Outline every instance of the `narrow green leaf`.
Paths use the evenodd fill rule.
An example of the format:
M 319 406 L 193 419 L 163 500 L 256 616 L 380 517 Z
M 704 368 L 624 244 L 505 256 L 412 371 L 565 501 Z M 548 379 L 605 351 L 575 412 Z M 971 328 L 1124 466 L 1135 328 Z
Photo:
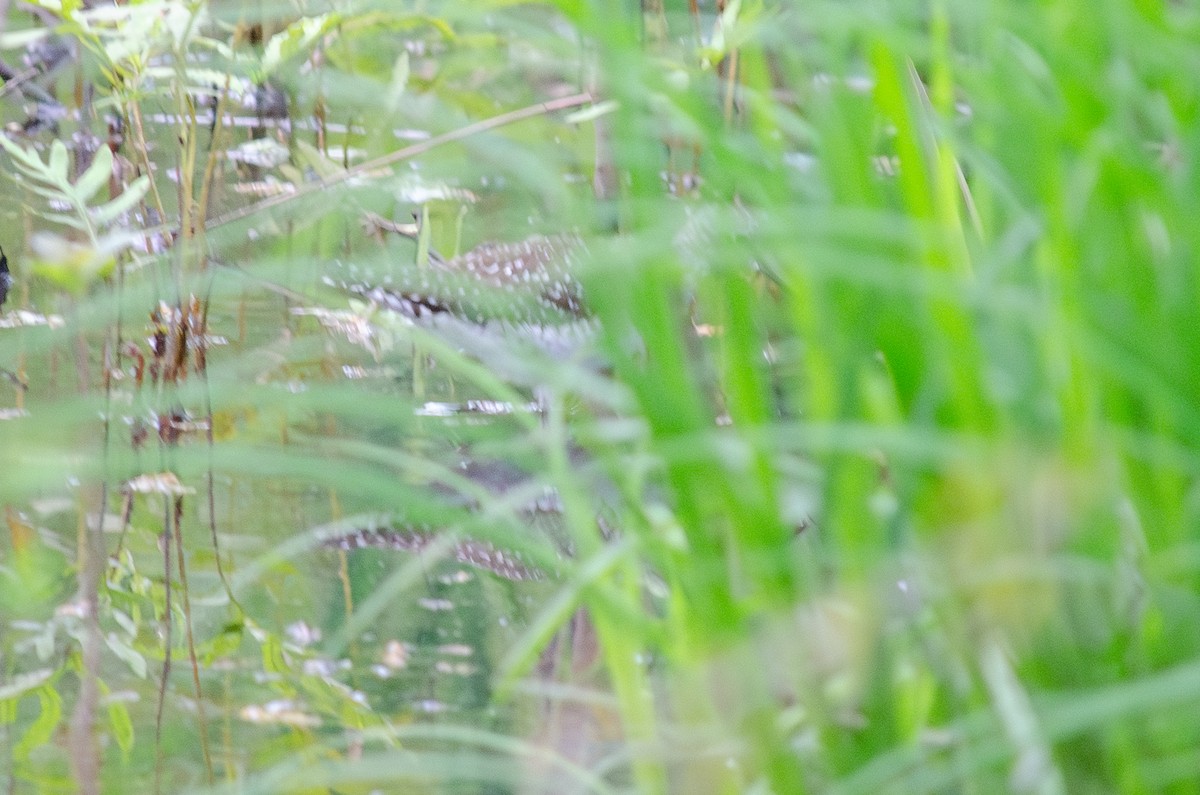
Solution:
M 386 107 L 394 113 L 398 108 L 407 86 L 410 72 L 408 53 L 403 51 L 394 63 L 391 82 L 389 86 L 386 102 Z
M 47 685 L 36 690 L 41 708 L 40 713 L 13 749 L 13 756 L 18 759 L 26 759 L 33 750 L 40 748 L 49 743 L 62 718 L 62 705 L 61 698 L 52 685 Z
M 124 754 L 128 754 L 132 749 L 135 739 L 135 732 L 131 717 L 127 707 L 124 703 L 117 701 L 110 701 L 108 707 L 109 723 L 118 746 Z
M 263 667 L 266 672 L 283 675 L 287 675 L 290 670 L 281 639 L 273 634 L 268 634 L 263 641 L 261 650 Z

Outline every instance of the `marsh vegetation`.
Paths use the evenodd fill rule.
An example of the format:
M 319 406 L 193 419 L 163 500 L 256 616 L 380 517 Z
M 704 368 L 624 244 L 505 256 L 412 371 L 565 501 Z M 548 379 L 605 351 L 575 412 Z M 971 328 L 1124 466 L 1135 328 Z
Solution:
M 1184 3 L 725 2 L 721 3 L 231 2 L 1 3 L 0 242 L 11 277 L 0 283 L 0 779 L 6 792 L 862 793 L 1195 791 L 1200 671 L 1197 529 L 1200 518 L 1200 279 L 1197 275 L 1200 17 Z

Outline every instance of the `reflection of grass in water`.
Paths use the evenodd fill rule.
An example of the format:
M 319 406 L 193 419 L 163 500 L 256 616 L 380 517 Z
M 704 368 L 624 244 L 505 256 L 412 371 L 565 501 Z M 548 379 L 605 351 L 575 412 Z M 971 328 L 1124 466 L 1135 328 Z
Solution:
M 634 785 L 640 791 L 873 791 L 1162 788 L 1184 778 L 1197 639 L 1190 559 L 1195 408 L 1194 190 L 1186 179 L 1192 99 L 1184 12 L 1058 4 L 1052 9 L 896 8 L 875 17 L 820 3 L 799 15 L 786 10 L 731 9 L 698 68 L 689 19 L 651 17 L 640 32 L 588 7 L 572 11 L 615 109 L 599 119 L 620 176 L 618 201 L 596 209 L 587 181 L 596 150 L 592 126 L 546 113 L 421 153 L 421 175 L 484 196 L 456 228 L 459 197 L 431 202 L 440 249 L 557 230 L 583 231 L 589 250 L 580 275 L 609 370 L 514 355 L 536 377 L 509 384 L 495 366 L 345 297 L 322 283 L 332 265 L 412 255 L 415 245 L 377 245 L 360 227 L 366 212 L 407 221 L 387 179 L 351 179 L 211 231 L 204 244 L 234 269 L 199 269 L 189 243 L 67 303 L 22 269 L 19 240 L 2 240 L 18 280 L 8 301 L 64 315 L 70 329 L 0 329 L 0 366 L 27 379 L 26 415 L 0 423 L 0 500 L 22 507 L 76 479 L 114 486 L 139 474 L 170 471 L 200 492 L 184 511 L 203 693 L 229 716 L 213 750 L 262 786 L 306 756 L 333 760 L 287 780 L 293 787 L 419 780 L 450 788 Z M 402 730 L 305 660 L 357 652 L 358 629 L 414 626 L 388 614 L 429 591 L 427 562 L 404 558 L 372 583 L 357 570 L 384 555 L 347 559 L 313 550 L 312 528 L 369 511 L 445 525 L 445 483 L 460 451 L 517 461 L 536 487 L 555 486 L 565 513 L 553 542 L 525 543 L 517 493 L 483 497 L 480 514 L 455 513 L 457 530 L 538 555 L 566 545 L 555 581 L 512 587 L 524 617 L 502 631 L 471 613 L 495 666 L 497 728 L 544 709 L 590 736 L 557 767 L 514 739 L 440 719 Z M 289 89 L 298 116 L 320 103 L 328 120 L 356 129 L 335 145 L 377 159 L 397 150 L 392 127 L 445 131 L 576 85 L 579 50 L 534 8 L 513 8 L 483 24 L 449 4 L 436 9 L 459 37 L 395 10 L 382 27 L 344 8 L 345 24 L 294 28 L 273 78 Z M 133 654 L 161 659 L 153 613 L 161 608 L 161 500 L 136 505 L 124 578 L 103 592 L 101 621 L 124 655 L 99 671 L 108 689 L 137 691 L 129 756 L 105 750 L 107 784 L 124 768 L 146 782 L 153 773 L 153 686 L 125 674 Z M 213 347 L 206 377 L 136 389 L 128 377 L 101 389 L 104 342 L 115 365 L 122 340 L 141 345 L 147 312 L 190 293 L 207 296 Z M 145 152 L 161 166 L 149 200 L 172 218 L 175 188 L 160 177 L 183 160 L 222 212 L 240 203 L 231 175 L 199 129 L 177 153 L 174 134 Z M 213 423 L 215 440 L 130 449 L 125 422 L 181 407 Z M 414 413 L 426 400 L 529 402 L 537 380 L 548 413 L 447 421 Z M 192 691 L 178 653 L 166 707 L 165 747 L 194 761 L 196 729 L 178 702 Z M 31 684 L 5 697 L 20 704 L 12 736 L 32 738 L 58 723 L 50 694 Z M 321 732 L 236 721 L 246 702 L 276 698 L 322 720 Z M 215 522 L 245 616 L 222 605 L 208 533 L 208 473 L 213 473 Z M 343 164 L 319 158 L 310 128 L 274 179 L 338 175 Z M 289 648 L 282 628 L 332 604 L 323 647 Z M 331 334 L 286 302 L 357 312 Z M 681 186 L 694 159 L 704 181 L 696 196 L 664 197 L 661 171 Z M 170 74 L 142 104 L 186 116 Z M 18 744 L 13 775 L 32 781 L 45 769 Z M 40 520 L 51 548 L 76 542 L 57 518 Z M 341 746 L 343 727 L 371 737 L 361 758 Z M 18 660 L 32 629 L 3 637 L 5 659 Z M 678 231 L 699 216 L 708 235 L 681 248 Z M 35 630 L 68 639 L 69 615 Z M 559 633 L 583 605 L 590 630 Z M 598 639 L 599 673 L 587 670 L 589 631 Z M 298 68 L 317 45 L 324 55 L 315 72 Z M 218 148 L 244 145 L 245 131 L 227 131 Z M 407 731 L 415 753 L 386 750 Z M 141 165 L 136 124 L 126 156 Z M 597 509 L 618 537 L 601 541 Z M 106 447 L 97 416 L 112 419 Z

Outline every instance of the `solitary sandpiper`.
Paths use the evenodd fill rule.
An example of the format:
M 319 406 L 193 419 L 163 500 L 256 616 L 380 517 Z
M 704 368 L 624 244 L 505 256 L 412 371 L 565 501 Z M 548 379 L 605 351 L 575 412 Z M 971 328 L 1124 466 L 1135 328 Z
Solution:
M 481 244 L 461 255 L 446 259 L 431 251 L 428 266 L 391 268 L 381 274 L 353 264 L 342 266 L 341 278 L 332 279 L 336 286 L 433 329 L 457 342 L 503 340 L 507 343 L 529 343 L 555 358 L 569 358 L 591 334 L 591 325 L 574 271 L 586 251 L 582 238 L 570 233 L 547 236 L 536 235 L 518 242 Z M 412 226 L 389 224 L 388 229 L 410 237 L 413 233 Z

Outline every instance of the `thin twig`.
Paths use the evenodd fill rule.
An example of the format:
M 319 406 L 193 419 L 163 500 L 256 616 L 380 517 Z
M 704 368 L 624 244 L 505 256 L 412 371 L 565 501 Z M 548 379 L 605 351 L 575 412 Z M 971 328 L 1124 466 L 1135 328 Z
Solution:
M 96 547 L 102 542 L 103 526 L 108 487 L 102 485 L 96 511 L 98 526 L 94 529 L 89 526 L 89 505 L 85 501 L 81 508 L 78 545 L 79 565 L 80 569 L 78 601 L 82 607 L 84 631 L 81 646 L 79 695 L 70 721 L 71 768 L 79 791 L 82 795 L 92 795 L 99 792 L 100 766 L 99 749 L 93 732 L 99 699 L 99 672 L 102 654 L 102 642 L 98 614 L 99 589 L 104 552 Z
M 237 610 L 240 616 L 244 612 L 234 593 L 224 570 L 217 530 L 215 488 L 215 469 L 214 456 L 215 444 L 212 393 L 206 365 L 199 373 L 203 387 L 203 398 L 205 407 L 207 460 L 206 475 L 206 487 L 208 511 L 208 522 L 216 567 L 219 578 L 233 607 Z M 202 337 L 208 333 L 208 314 L 211 303 L 211 293 L 214 280 L 210 277 L 203 303 L 201 330 Z
M 225 129 L 223 122 L 225 108 L 229 93 L 229 78 L 227 77 L 224 89 L 218 97 L 215 105 L 213 125 L 210 136 L 209 150 L 203 179 L 201 184 L 200 195 L 197 205 L 197 219 L 200 225 L 206 225 L 209 206 L 211 188 L 218 162 L 221 154 L 220 145 L 221 136 Z
M 148 149 L 141 113 L 140 106 L 137 102 L 130 102 L 127 106 L 127 112 L 137 138 L 135 148 L 142 162 L 143 172 L 149 179 L 150 192 L 154 201 L 154 208 L 162 219 L 166 218 L 166 211 L 154 177 L 154 170 L 149 158 Z M 152 234 L 170 231 L 171 225 L 163 224 L 156 228 L 148 229 L 144 232 L 148 240 Z
M 164 613 L 163 642 L 164 656 L 158 694 L 155 722 L 155 760 L 154 791 L 157 795 L 162 792 L 162 778 L 165 756 L 162 741 L 162 735 L 165 701 L 172 661 L 172 633 L 171 578 L 172 564 L 171 547 L 173 536 L 170 525 L 171 521 L 171 501 L 164 498 L 164 522 L 162 538 L 164 575 Z
M 181 525 L 183 508 L 181 496 L 176 496 L 174 503 L 173 527 L 185 633 L 196 699 L 197 715 L 202 753 L 205 762 L 206 778 L 208 785 L 214 784 L 214 776 L 203 693 L 199 676 L 199 667 L 196 651 L 192 620 Z

